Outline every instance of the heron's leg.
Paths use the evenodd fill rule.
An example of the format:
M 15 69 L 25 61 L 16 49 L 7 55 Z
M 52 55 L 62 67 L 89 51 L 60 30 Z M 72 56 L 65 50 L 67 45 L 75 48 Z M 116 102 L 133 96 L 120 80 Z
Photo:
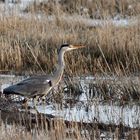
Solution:
M 22 104 L 26 111 L 27 111 L 28 107 L 28 98 L 26 98 L 23 100 L 23 104 Z
M 45 104 L 46 103 L 50 103 L 48 102 L 50 98 L 51 99 L 56 93 L 54 89 L 52 89 L 50 93 L 50 90 L 49 93 L 47 95 L 43 95 L 41 98 L 43 103 Z
M 46 96 L 45 95 L 41 97 L 42 99 L 43 104 L 47 103 L 46 102 Z
M 34 103 L 34 108 L 37 112 L 38 113 L 39 113 L 37 109 L 37 106 L 36 105 L 38 101 L 39 97 L 40 96 L 37 96 L 33 99 Z

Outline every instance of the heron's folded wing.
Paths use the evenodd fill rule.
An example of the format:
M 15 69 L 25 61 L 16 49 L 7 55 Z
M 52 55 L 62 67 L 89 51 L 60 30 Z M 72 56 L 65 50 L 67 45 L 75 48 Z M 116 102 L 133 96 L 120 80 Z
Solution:
M 31 78 L 26 79 L 16 84 L 6 88 L 3 93 L 6 94 L 13 94 L 25 96 L 30 97 L 42 94 L 45 92 L 47 92 L 51 87 L 51 86 L 48 79 L 46 78 L 35 77 L 31 77 Z

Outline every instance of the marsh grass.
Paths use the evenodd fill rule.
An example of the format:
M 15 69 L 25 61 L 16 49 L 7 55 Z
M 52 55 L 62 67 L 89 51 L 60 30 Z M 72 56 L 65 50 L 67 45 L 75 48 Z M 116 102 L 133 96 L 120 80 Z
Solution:
M 140 28 L 139 24 L 123 27 L 117 27 L 111 24 L 106 25 L 102 27 L 96 26 L 95 27 L 86 25 L 80 18 L 75 21 L 78 17 L 74 15 L 81 15 L 84 17 L 102 19 L 109 17 L 114 17 L 118 15 L 122 17 L 134 16 L 139 15 L 139 3 L 137 0 L 131 1 L 130 0 L 124 1 L 106 1 L 84 1 L 86 0 L 75 1 L 61 0 L 60 4 L 53 2 L 39 4 L 35 3 L 27 8 L 26 8 L 24 12 L 30 12 L 33 14 L 26 17 L 21 17 L 17 15 L 6 16 L 0 17 L 0 71 L 12 71 L 18 74 L 26 74 L 26 72 L 30 74 L 36 74 L 49 73 L 56 68 L 55 67 L 57 60 L 57 53 L 60 45 L 66 42 L 72 44 L 82 44 L 86 46 L 86 48 L 67 53 L 65 57 L 66 62 L 65 75 L 68 77 L 80 75 L 103 75 L 110 74 L 121 75 L 139 74 L 140 66 L 140 43 L 139 45 Z M 42 120 L 42 123 L 46 125 L 45 129 L 38 129 L 38 124 L 35 124 L 35 128 L 28 132 L 26 128 L 27 122 L 23 126 L 12 123 L 9 125 L 1 120 L 0 131 L 1 139 L 40 139 L 44 140 L 47 138 L 52 140 L 59 139 L 103 139 L 104 136 L 108 138 L 117 139 L 123 138 L 136 140 L 140 139 L 139 133 L 139 129 L 128 129 L 124 137 L 124 129 L 117 126 L 112 129 L 110 125 L 107 132 L 102 131 L 99 126 L 94 123 L 90 125 L 86 124 L 86 129 L 82 124 L 80 128 L 77 123 L 72 122 L 68 125 L 65 124 L 63 120 L 55 118 L 52 127 L 48 128 L 46 121 Z M 117 86 L 112 83 L 103 82 L 96 84 L 89 84 L 89 98 L 94 100 L 96 92 L 104 100 L 116 99 L 122 102 L 119 103 L 128 102 L 131 100 L 135 101 L 140 99 L 139 86 L 134 84 L 132 85 L 128 84 L 124 86 L 119 84 Z M 72 98 L 77 99 L 81 94 L 81 89 L 72 85 L 68 84 L 71 93 L 75 93 Z M 64 98 L 60 96 L 55 98 L 55 102 L 60 102 Z M 43 13 L 44 18 L 40 18 L 37 16 L 33 16 L 37 13 Z M 74 14 L 73 19 L 63 18 L 63 16 L 70 16 Z M 77 103 L 72 99 L 72 104 Z M 103 128 L 104 125 L 99 125 Z M 125 93 L 120 95 L 121 92 Z M 100 136 L 103 132 L 103 136 Z M 91 6 L 91 2 L 93 2 Z
M 116 17 L 118 18 L 123 17 L 127 17 L 139 15 L 140 11 L 140 4 L 138 0 L 132 0 L 134 1 L 128 0 L 125 1 L 121 0 L 109 0 L 111 1 L 106 0 L 102 1 L 103 0 L 96 1 L 98 0 L 89 0 L 91 1 L 83 0 L 75 0 L 71 1 L 67 0 L 62 0 L 58 2 L 59 1 L 52 0 L 54 1 L 49 1 L 45 2 L 45 1 L 39 3 L 36 1 L 32 4 L 27 7 L 24 11 L 25 12 L 34 12 L 39 13 L 41 12 L 47 15 L 62 14 L 67 14 L 71 15 L 76 14 L 81 15 L 85 17 L 95 18 L 97 19 L 101 19 L 109 17 L 109 18 Z
M 0 132 L 1 136 L 0 140 L 7 140 L 14 139 L 18 140 L 25 139 L 32 139 L 43 140 L 47 139 L 52 140 L 72 139 L 76 140 L 87 139 L 91 139 L 95 140 L 100 139 L 123 139 L 130 140 L 134 139 L 135 140 L 139 140 L 140 136 L 139 135 L 139 129 L 132 129 L 123 127 L 121 124 L 117 126 L 109 125 L 98 124 L 96 121 L 92 123 L 86 124 L 88 123 L 72 122 L 68 122 L 58 118 L 50 119 L 52 118 L 42 118 L 39 122 L 38 120 L 39 118 L 32 122 L 32 116 L 28 115 L 29 117 L 27 120 L 27 115 L 21 118 L 17 118 L 21 115 L 17 116 L 14 120 L 14 117 L 12 118 L 12 115 L 15 115 L 16 112 L 13 113 L 15 114 L 11 113 L 9 117 L 3 116 L 4 117 L 6 122 L 3 122 L 3 118 L 1 119 Z M 21 124 L 22 121 L 27 123 L 28 125 L 32 126 L 30 129 L 26 127 L 27 125 Z M 18 122 L 20 119 L 20 123 Z
M 56 4 L 55 2 L 51 2 L 45 3 L 50 4 L 54 6 L 52 17 L 36 18 L 33 16 L 37 10 L 33 11 L 33 15 L 25 18 L 20 17 L 16 14 L 9 17 L 4 17 L 0 19 L 0 34 L 1 32 L 0 41 L 1 48 L 0 51 L 0 69 L 10 71 L 12 70 L 22 74 L 23 71 L 27 71 L 30 73 L 46 73 L 50 72 L 55 69 L 55 65 L 57 61 L 57 50 L 61 44 L 65 42 L 73 44 L 83 44 L 87 46 L 87 48 L 71 52 L 66 55 L 66 73 L 70 75 L 75 74 L 81 73 L 85 74 L 112 73 L 119 75 L 123 74 L 138 73 L 139 69 L 140 62 L 139 45 L 139 25 L 133 25 L 125 27 L 116 27 L 110 24 L 103 27 L 93 27 L 87 26 L 81 19 L 75 21 L 74 19 L 77 19 L 77 16 L 73 16 L 73 19 L 66 19 L 62 16 L 64 15 L 68 16 L 66 12 L 63 14 L 59 11 L 59 5 L 69 6 L 74 9 L 73 5 L 78 2 L 60 1 L 64 4 Z M 100 5 L 100 10 L 105 10 L 103 7 L 107 1 L 102 2 L 92 1 L 97 7 Z M 84 1 L 78 1 L 79 5 L 87 2 Z M 115 1 L 110 1 L 111 5 Z M 125 3 L 131 3 L 129 0 Z M 40 5 L 44 5 L 41 2 Z M 48 9 L 45 6 L 44 9 Z M 58 8 L 54 7 L 57 5 Z M 47 7 L 51 7 L 50 5 Z
M 0 133 L 3 140 L 8 139 L 26 139 L 24 138 L 33 139 L 39 139 L 45 140 L 46 138 L 51 140 L 72 139 L 78 140 L 85 139 L 95 139 L 93 140 L 102 139 L 124 139 L 129 140 L 133 139 L 135 140 L 139 140 L 139 128 L 132 128 L 125 126 L 122 122 L 118 125 L 112 124 L 106 124 L 98 122 L 98 118 L 93 118 L 93 122 L 88 123 L 71 121 L 66 121 L 61 118 L 42 114 L 37 115 L 35 114 L 24 112 L 18 112 L 15 108 L 20 109 L 19 105 L 16 105 L 16 102 L 10 102 L 6 100 L 4 96 L 0 101 L 1 117 Z M 128 78 L 122 80 L 114 80 L 107 79 L 109 80 L 100 79 L 93 83 L 88 84 L 87 87 L 88 90 L 86 91 L 87 99 L 79 104 L 79 97 L 82 93 L 79 92 L 80 89 L 79 86 L 74 83 L 74 81 L 71 81 L 72 86 L 68 83 L 69 89 L 67 94 L 68 100 L 64 99 L 63 95 L 66 94 L 60 86 L 59 95 L 55 95 L 49 103 L 53 105 L 58 104 L 59 107 L 55 109 L 59 109 L 58 111 L 62 111 L 61 109 L 68 108 L 72 108 L 76 106 L 78 110 L 84 106 L 88 114 L 88 107 L 94 104 L 98 106 L 99 102 L 108 103 L 112 106 L 112 103 L 123 108 L 126 105 L 128 105 L 137 101 L 139 102 L 139 86 L 134 80 L 132 81 Z M 136 94 L 137 95 L 136 99 L 132 97 Z M 112 115 L 117 114 L 113 110 Z M 97 113 L 100 111 L 97 106 Z M 112 116 L 107 116 L 110 117 Z M 138 121 L 139 124 L 139 120 Z
M 57 61 L 57 51 L 62 43 L 67 42 L 71 44 L 82 44 L 86 45 L 86 48 L 67 53 L 65 58 L 66 62 L 66 73 L 70 75 L 80 73 L 84 74 L 113 73 L 119 75 L 123 74 L 138 73 L 140 66 L 139 30 L 140 30 L 138 25 L 127 27 L 115 27 L 112 25 L 106 26 L 106 28 L 97 27 L 95 28 L 88 27 L 80 22 L 76 22 L 61 20 L 60 16 L 51 21 L 48 19 L 41 20 L 33 18 L 25 19 L 21 18 L 18 16 L 14 16 L 10 17 L 5 17 L 1 19 L 0 24 L 0 34 L 1 32 L 0 41 L 1 46 L 0 55 L 0 70 L 13 70 L 22 73 L 22 71 L 28 71 L 33 73 L 38 71 L 44 73 L 50 72 L 55 69 L 55 65 Z

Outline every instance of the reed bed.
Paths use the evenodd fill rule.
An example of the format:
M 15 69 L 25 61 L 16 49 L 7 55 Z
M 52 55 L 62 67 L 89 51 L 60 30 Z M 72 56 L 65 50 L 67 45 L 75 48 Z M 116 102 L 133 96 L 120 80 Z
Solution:
M 68 122 L 63 120 L 59 118 L 55 118 L 51 119 L 51 118 L 41 116 L 43 117 L 39 118 L 36 116 L 33 122 L 32 119 L 33 115 L 27 113 L 23 114 L 22 113 L 20 114 L 15 111 L 13 112 L 9 112 L 10 114 L 9 115 L 4 112 L 0 112 L 5 114 L 1 116 L 1 123 L 0 128 L 1 140 L 7 140 L 14 139 L 18 140 L 25 139 L 32 139 L 43 140 L 47 139 L 51 140 L 74 139 L 74 140 L 91 139 L 95 140 L 100 139 L 115 139 L 119 140 L 123 139 L 128 140 L 139 140 L 140 136 L 139 134 L 140 130 L 138 129 L 131 129 L 123 126 L 122 124 L 118 125 L 106 125 L 97 123 L 96 120 L 92 123 L 87 124 L 89 123 L 73 122 Z M 41 118 L 40 119 L 40 120 L 37 119 Z M 28 115 L 28 120 L 27 118 Z
M 37 11 L 44 12 L 39 8 L 42 7 L 47 10 L 48 16 L 40 19 L 36 17 L 32 16 L 28 16 L 25 18 L 21 17 L 16 14 L 12 16 L 8 17 L 4 16 L 0 19 L 0 47 L 1 45 L 0 54 L 0 69 L 8 71 L 15 71 L 19 73 L 24 73 L 26 70 L 30 73 L 35 73 L 39 72 L 46 73 L 50 72 L 55 68 L 55 64 L 57 61 L 57 51 L 60 45 L 65 42 L 73 44 L 84 44 L 87 48 L 81 50 L 77 50 L 67 54 L 66 58 L 66 73 L 70 75 L 82 73 L 83 74 L 114 73 L 118 75 L 124 74 L 137 73 L 140 69 L 139 32 L 140 29 L 139 24 L 123 27 L 116 27 L 113 25 L 109 24 L 102 27 L 97 26 L 93 27 L 88 26 L 83 22 L 80 19 L 75 22 L 76 16 L 71 19 L 67 18 L 63 20 L 63 15 L 68 16 L 73 15 L 66 6 L 70 7 L 74 11 L 79 8 L 79 6 L 86 4 L 85 6 L 90 6 L 90 2 L 82 1 L 75 1 L 71 2 L 62 0 L 61 3 L 51 2 L 44 3 L 46 2 L 38 3 L 36 2 L 32 5 L 34 10 L 32 12 L 33 16 Z M 97 9 L 104 10 L 100 13 L 107 13 L 106 10 L 111 6 L 121 11 L 125 16 L 127 12 L 126 7 L 132 4 L 138 3 L 136 0 L 132 3 L 131 1 L 127 0 L 126 2 L 122 1 L 118 2 L 113 0 L 109 2 L 105 1 L 92 1 L 93 10 Z M 67 14 L 66 9 L 62 12 L 66 14 L 62 14 L 60 6 L 64 7 L 72 14 Z M 53 7 L 50 11 L 54 13 L 49 13 L 47 7 Z M 28 12 L 32 10 L 28 7 L 24 12 Z M 108 7 L 105 7 L 107 2 Z M 114 2 L 115 6 L 112 6 Z M 73 7 L 75 4 L 77 7 Z M 112 9 L 109 13 L 111 13 Z M 77 13 L 79 15 L 81 14 Z
M 74 80 L 68 82 L 68 79 L 66 84 L 67 86 L 60 91 L 59 89 L 59 92 L 61 95 L 59 99 L 59 102 L 62 102 L 64 99 L 61 97 L 63 95 L 65 96 L 65 98 L 68 102 L 72 102 L 73 106 L 78 102 L 81 95 L 85 93 L 86 97 L 85 101 L 89 102 L 87 103 L 92 103 L 97 99 L 101 102 L 107 103 L 111 101 L 112 101 L 117 105 L 122 105 L 134 103 L 139 103 L 140 99 L 139 79 L 130 77 L 128 78 L 123 77 L 120 78 L 116 77 L 118 78 L 110 79 L 103 79 L 105 78 L 100 79 L 96 79 L 88 81 L 89 80 L 84 80 L 85 84 L 80 84 L 83 82 Z M 62 94 L 63 92 L 64 94 Z
M 127 18 L 135 16 L 139 17 L 140 9 L 140 5 L 138 0 L 132 0 L 121 1 L 114 0 L 110 1 L 106 0 L 102 1 L 72 0 L 74 1 L 62 0 L 59 3 L 55 1 L 44 2 L 38 3 L 37 1 L 27 7 L 22 14 L 27 14 L 27 16 L 21 16 L 14 12 L 9 16 L 0 16 L 0 71 L 12 72 L 18 74 L 39 74 L 52 72 L 56 67 L 57 59 L 57 55 L 60 45 L 64 43 L 77 44 L 82 44 L 86 46 L 86 48 L 67 53 L 65 57 L 66 65 L 64 76 L 69 79 L 74 76 L 89 75 L 119 75 L 117 76 L 139 75 L 140 67 L 140 42 L 139 44 L 140 28 L 139 23 L 128 26 L 121 27 L 117 27 L 112 24 L 107 24 L 103 26 L 90 26 L 78 18 L 79 15 L 86 19 L 99 19 L 122 18 Z M 18 125 L 13 121 L 15 117 L 18 118 L 15 114 L 15 111 L 13 117 L 12 114 L 3 116 L 5 112 L 2 111 L 0 123 L 0 139 L 4 140 L 7 139 L 48 139 L 52 140 L 73 139 L 107 139 L 105 138 L 116 139 L 136 140 L 140 139 L 139 129 L 125 129 L 122 125 L 113 127 L 110 125 L 105 128 L 103 124 L 99 124 L 94 122 L 89 125 L 81 123 L 81 124 L 73 122 L 65 123 L 65 121 L 54 117 L 53 120 L 49 120 L 49 127 L 47 119 L 41 121 L 39 125 L 37 121 L 33 125 L 23 119 L 26 119 L 20 116 Z M 87 87 L 87 100 L 90 104 L 95 99 L 100 99 L 103 101 L 118 101 L 119 105 L 122 106 L 126 103 L 133 102 L 139 102 L 140 98 L 139 84 L 136 83 L 130 80 L 124 85 L 120 82 L 119 84 L 115 81 L 99 81 L 96 83 L 90 83 Z M 73 106 L 77 103 L 79 97 L 82 93 L 81 85 L 75 84 L 73 80 L 70 85 L 68 82 L 68 91 L 64 91 L 67 96 L 72 95 L 72 100 L 68 100 L 65 102 Z M 54 97 L 51 101 L 54 103 L 62 104 L 63 100 L 63 94 L 60 96 Z M 11 117 L 10 124 L 7 119 L 7 116 Z M 64 93 L 63 87 L 58 93 Z M 32 128 L 28 129 L 26 125 L 33 126 Z M 10 103 L 8 109 L 13 106 Z M 38 128 L 40 125 L 43 128 Z
M 25 19 L 18 16 L 12 16 L 8 17 L 4 17 L 0 19 L 0 55 L 0 69 L 3 70 L 16 71 L 19 73 L 26 71 L 33 73 L 38 71 L 41 72 L 50 72 L 55 69 L 55 65 L 57 61 L 57 52 L 61 44 L 66 42 L 72 44 L 85 44 L 86 48 L 68 53 L 65 58 L 66 62 L 66 73 L 72 75 L 80 73 L 85 74 L 100 74 L 113 73 L 119 75 L 123 74 L 138 73 L 140 69 L 140 57 L 139 32 L 140 28 L 139 25 L 130 26 L 126 27 L 116 27 L 112 25 L 106 25 L 105 28 L 99 27 L 88 27 L 80 22 L 76 22 L 61 20 L 60 16 L 52 20 L 46 19 L 42 20 L 36 19 L 32 17 Z
M 71 15 L 75 14 L 82 15 L 82 16 L 96 19 L 111 18 L 113 17 L 118 18 L 135 16 L 139 15 L 140 11 L 140 4 L 139 0 L 125 0 L 127 1 L 119 0 L 109 0 L 111 1 L 106 0 L 102 1 L 102 0 L 97 1 L 97 0 L 75 0 L 72 1 L 66 0 L 57 1 L 53 0 L 54 1 L 50 1 L 44 2 L 46 1 L 38 2 L 36 1 L 32 4 L 27 7 L 24 11 L 27 12 L 33 12 L 39 13 L 37 12 L 42 12 L 47 15 L 60 14 L 67 14 Z

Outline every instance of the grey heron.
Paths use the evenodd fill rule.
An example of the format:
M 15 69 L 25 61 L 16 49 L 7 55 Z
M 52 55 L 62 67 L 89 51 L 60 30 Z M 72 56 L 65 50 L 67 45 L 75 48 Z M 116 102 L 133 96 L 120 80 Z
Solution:
M 42 97 L 47 95 L 53 87 L 55 87 L 60 81 L 62 77 L 64 70 L 65 63 L 64 62 L 64 54 L 67 50 L 68 51 L 76 49 L 86 47 L 82 45 L 75 45 L 63 44 L 62 46 L 61 44 L 60 50 L 58 56 L 58 63 L 57 70 L 51 75 L 46 75 L 34 76 L 26 79 L 14 85 L 8 87 L 4 89 L 3 94 L 9 95 L 10 94 L 20 95 L 25 97 L 26 99 L 33 98 L 34 100 L 34 106 L 36 109 L 36 102 L 39 97 Z

